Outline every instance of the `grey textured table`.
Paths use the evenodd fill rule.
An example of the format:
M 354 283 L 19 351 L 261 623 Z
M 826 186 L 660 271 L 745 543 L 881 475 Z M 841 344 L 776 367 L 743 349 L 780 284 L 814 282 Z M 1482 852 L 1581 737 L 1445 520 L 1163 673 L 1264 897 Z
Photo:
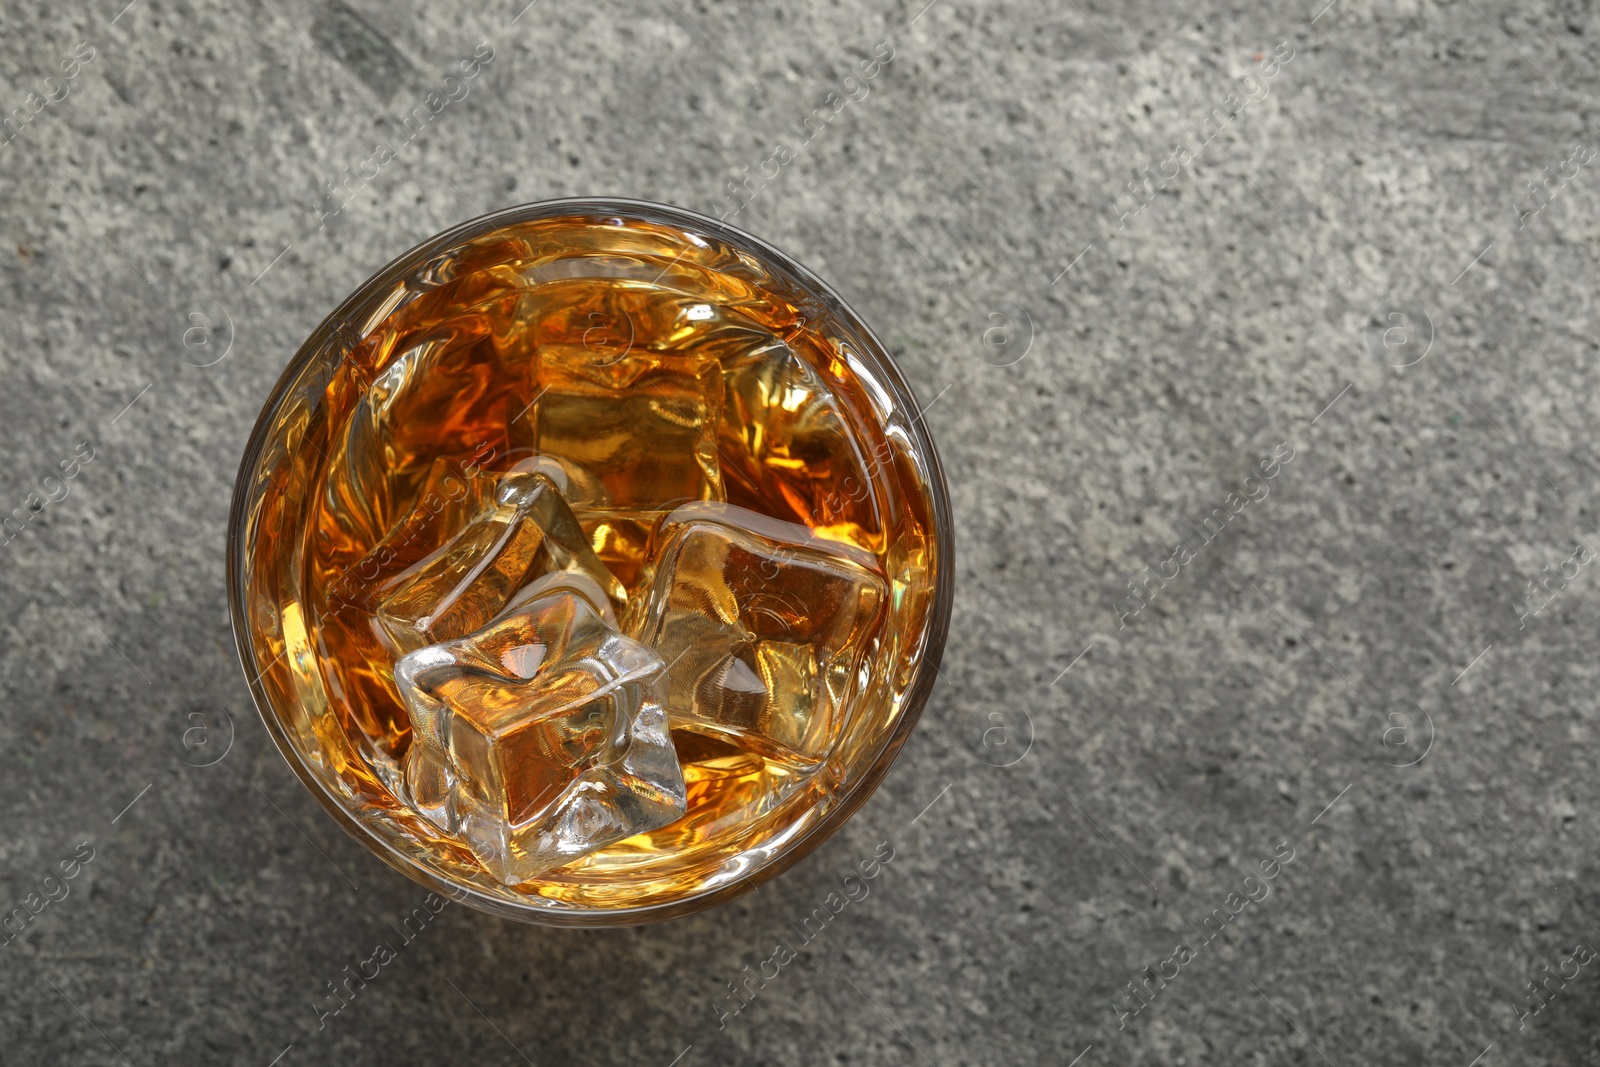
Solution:
M 29 2 L 0 13 L 0 439 L 3 443 L 1 905 L 29 921 L 0 947 L 0 1059 L 9 1064 L 767 1063 L 1600 1064 L 1597 944 L 1596 508 L 1596 13 L 1586 5 L 1344 0 L 1301 5 L 1020 0 L 818 5 L 478 0 L 460 7 L 333 0 Z M 344 835 L 296 782 L 257 721 L 230 644 L 222 540 L 236 461 L 266 390 L 309 328 L 382 262 L 451 223 L 509 203 L 588 193 L 624 194 L 719 213 L 793 253 L 832 282 L 889 341 L 922 398 L 949 472 L 959 536 L 958 594 L 941 684 L 887 784 L 840 834 L 784 877 L 713 913 L 650 928 L 585 933 L 523 927 L 453 906 L 406 942 L 394 930 L 424 894 Z M 895 853 L 882 875 L 735 1014 L 729 990 L 884 841 Z M 328 991 L 384 940 L 399 951 L 348 1003 Z

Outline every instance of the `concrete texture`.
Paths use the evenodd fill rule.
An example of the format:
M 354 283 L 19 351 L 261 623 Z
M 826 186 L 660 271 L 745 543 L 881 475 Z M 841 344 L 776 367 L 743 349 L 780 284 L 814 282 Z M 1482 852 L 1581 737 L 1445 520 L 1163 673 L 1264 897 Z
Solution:
M 1201 0 L 1200 4 L 1026 0 L 745 5 L 701 0 L 591 6 L 562 0 L 383 5 L 371 0 L 97 0 L 68 6 L 28 0 L 0 13 L 0 109 L 20 133 L 0 147 L 0 512 L 33 513 L 0 565 L 1 906 L 45 905 L 24 934 L 0 948 L 0 1061 L 23 1064 L 1106 1064 L 1600 1064 L 1599 946 L 1595 746 L 1597 315 L 1596 13 L 1576 3 Z M 949 472 L 959 533 L 958 597 L 942 683 L 887 785 L 836 838 L 778 881 L 716 912 L 653 928 L 589 933 L 541 930 L 450 907 L 335 1015 L 327 984 L 368 958 L 424 893 L 345 837 L 294 780 L 257 721 L 230 646 L 222 540 L 235 463 L 267 387 L 308 330 L 366 275 L 422 237 L 495 206 L 565 195 L 617 193 L 721 212 L 728 180 L 759 171 L 781 140 L 796 154 L 733 218 L 825 275 L 891 343 L 922 398 Z M 728 988 L 883 841 L 895 852 L 871 891 L 718 1028 Z M 375 148 L 483 42 L 493 56 L 382 166 Z M 348 169 L 366 175 L 348 204 L 326 196 Z M 859 72 L 885 40 L 894 56 L 868 81 Z

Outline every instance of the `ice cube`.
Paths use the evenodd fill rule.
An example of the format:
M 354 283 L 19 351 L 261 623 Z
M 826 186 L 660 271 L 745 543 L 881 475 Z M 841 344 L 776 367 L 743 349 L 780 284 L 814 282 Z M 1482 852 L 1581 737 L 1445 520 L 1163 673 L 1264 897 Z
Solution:
M 607 618 L 606 597 L 583 575 L 550 575 L 538 589 L 519 594 L 506 611 L 472 635 L 409 653 L 396 666 L 396 678 L 413 723 L 414 748 L 407 758 L 408 787 L 424 791 L 414 798 L 423 814 L 464 841 L 492 876 L 507 885 L 518 884 L 619 840 L 665 826 L 685 813 L 685 783 L 666 724 L 666 665 L 650 648 L 621 634 Z
M 686 502 L 723 499 L 721 464 L 716 445 L 723 393 L 719 361 L 688 353 L 630 350 L 617 353 L 584 345 L 549 343 L 539 349 L 535 403 L 528 414 L 539 449 L 561 454 L 564 463 L 577 469 L 576 483 L 599 488 L 573 510 L 598 558 L 629 588 L 636 588 L 646 569 L 653 531 L 672 510 Z
M 521 463 L 496 480 L 492 496 L 471 502 L 472 511 L 463 510 L 466 522 L 439 547 L 390 579 L 380 588 L 377 616 L 381 631 L 396 656 L 463 636 L 480 628 L 503 610 L 513 594 L 532 580 L 560 569 L 586 574 L 621 604 L 627 600 L 624 588 L 599 560 L 548 468 L 534 460 Z
M 647 582 L 656 530 L 671 510 L 637 511 L 587 508 L 581 509 L 575 506 L 574 511 L 599 559 L 629 589 L 637 589 Z
M 816 537 L 810 529 L 725 504 L 701 503 L 684 506 L 667 518 L 658 534 L 660 547 L 648 600 L 631 621 L 631 631 L 670 664 L 669 715 L 672 727 L 715 735 L 770 758 L 797 766 L 821 761 L 840 732 L 863 655 L 878 629 L 887 590 L 874 558 L 860 548 Z
M 506 605 L 501 614 L 508 614 L 531 602 L 561 591 L 573 593 L 583 598 L 602 618 L 606 625 L 614 629 L 620 629 L 618 621 L 606 592 L 595 580 L 585 574 L 572 571 L 556 571 L 545 575 L 517 592 Z
M 520 360 L 515 310 L 525 285 L 514 271 L 493 267 L 476 271 L 425 293 L 401 286 L 384 305 L 393 309 L 381 329 L 350 327 L 349 333 L 360 338 L 329 390 L 337 404 L 351 404 L 344 434 L 329 451 L 330 466 L 318 522 L 325 549 L 342 562 L 346 546 L 368 546 L 381 538 L 424 477 L 434 457 L 444 454 L 462 459 L 485 450 L 499 456 L 531 444 L 528 427 L 515 417 L 531 399 L 506 360 Z
M 456 780 L 445 752 L 433 746 L 418 742 L 415 738 L 402 763 L 404 788 L 413 807 L 437 826 L 450 833 L 455 833 L 459 826 L 454 800 Z
M 584 470 L 604 487 L 608 510 L 667 512 L 685 502 L 722 499 L 721 469 L 715 446 L 723 395 L 720 363 L 714 358 L 638 349 L 600 358 L 584 345 L 546 344 L 538 349 L 534 390 L 536 400 L 525 418 L 532 420 L 536 451 L 557 454 Z
M 330 602 L 340 607 L 351 603 L 370 613 L 375 606 L 377 590 L 388 580 L 437 549 L 448 537 L 466 525 L 483 507 L 495 484 L 495 476 L 473 475 L 448 458 L 440 457 L 430 465 L 410 509 L 395 522 L 357 563 L 342 570 L 330 584 Z
M 802 523 L 876 553 L 883 547 L 883 523 L 872 477 L 876 450 L 861 446 L 873 431 L 869 420 L 849 416 L 845 391 L 828 386 L 821 374 L 787 342 L 768 338 L 722 355 L 725 378 L 724 416 L 718 438 L 726 500 L 739 505 L 760 501 L 764 510 L 783 508 L 775 517 Z

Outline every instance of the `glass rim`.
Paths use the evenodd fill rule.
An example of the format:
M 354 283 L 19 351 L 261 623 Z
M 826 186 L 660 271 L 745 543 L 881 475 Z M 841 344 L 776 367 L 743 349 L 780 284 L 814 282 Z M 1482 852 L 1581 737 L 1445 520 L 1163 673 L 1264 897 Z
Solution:
M 547 926 L 622 927 L 664 920 L 708 909 L 750 891 L 787 870 L 838 831 L 878 789 L 916 725 L 936 683 L 953 610 L 954 588 L 953 518 L 942 464 L 914 393 L 887 347 L 860 315 L 814 272 L 765 240 L 716 218 L 676 206 L 625 197 L 570 197 L 523 203 L 471 218 L 413 245 L 370 275 L 313 329 L 285 366 L 260 409 L 244 449 L 234 484 L 226 535 L 227 591 L 235 648 L 255 706 L 276 748 L 299 780 L 344 830 L 399 872 L 453 899 L 506 918 Z M 681 898 L 634 907 L 540 906 L 536 897 L 523 906 L 455 881 L 415 860 L 351 812 L 301 756 L 261 681 L 271 666 L 258 672 L 247 615 L 243 542 L 254 475 L 267 446 L 271 429 L 296 380 L 374 301 L 436 255 L 510 225 L 547 218 L 588 214 L 667 224 L 725 242 L 787 272 L 807 294 L 821 301 L 864 342 L 863 357 L 900 410 L 919 413 L 904 423 L 925 468 L 932 525 L 935 579 L 923 646 L 898 719 L 871 762 L 824 816 L 762 864 L 730 881 Z

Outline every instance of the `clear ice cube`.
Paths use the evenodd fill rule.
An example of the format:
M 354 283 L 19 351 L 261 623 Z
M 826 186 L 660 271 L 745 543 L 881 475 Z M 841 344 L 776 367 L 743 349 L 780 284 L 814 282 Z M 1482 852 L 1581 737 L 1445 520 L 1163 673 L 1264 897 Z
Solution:
M 430 466 L 409 510 L 389 528 L 380 541 L 333 584 L 335 602 L 356 604 L 369 612 L 375 608 L 377 595 L 401 572 L 413 567 L 474 521 L 495 507 L 495 497 L 504 476 L 537 473 L 547 476 L 565 499 L 572 500 L 567 471 L 554 457 L 536 456 L 524 459 L 504 474 L 485 471 L 471 463 L 459 463 L 448 457 L 437 458 Z
M 454 799 L 456 783 L 456 777 L 443 750 L 418 741 L 414 734 L 412 743 L 402 763 L 404 787 L 412 806 L 437 826 L 454 834 L 459 828 Z
M 530 400 L 505 360 L 516 351 L 515 341 L 505 333 L 525 284 L 514 273 L 497 266 L 476 270 L 463 261 L 463 275 L 429 292 L 391 292 L 393 312 L 379 331 L 359 337 L 330 387 L 332 397 L 356 396 L 343 437 L 329 451 L 330 465 L 319 522 L 320 535 L 336 557 L 346 545 L 374 543 L 389 527 L 437 455 L 450 455 L 463 461 L 485 450 L 500 456 L 530 444 L 526 426 L 514 418 Z
M 719 736 L 774 760 L 800 766 L 821 761 L 844 726 L 843 718 L 866 647 L 878 630 L 887 588 L 871 554 L 850 545 L 819 538 L 809 529 L 726 504 L 700 503 L 679 508 L 663 523 L 649 598 L 631 620 L 630 630 L 670 664 L 669 715 L 673 727 Z
M 718 446 L 727 501 L 736 504 L 760 501 L 765 509 L 779 509 L 774 517 L 805 524 L 874 552 L 882 548 L 884 525 L 874 487 L 875 457 L 861 445 L 867 420 L 853 420 L 863 430 L 853 430 L 842 392 L 825 383 L 822 372 L 814 368 L 784 341 L 770 339 L 724 354 L 725 402 Z
M 585 575 L 553 574 L 516 596 L 506 611 L 472 635 L 417 650 L 400 659 L 394 672 L 414 727 L 413 746 L 406 759 L 406 783 L 419 810 L 443 829 L 460 836 L 492 877 L 513 886 L 627 837 L 657 829 L 684 815 L 685 783 L 667 727 L 665 664 L 651 649 L 616 630 L 603 592 Z
M 574 512 L 599 559 L 631 589 L 646 579 L 653 532 L 674 508 L 691 501 L 723 499 L 722 462 L 716 443 L 724 396 L 720 361 L 702 354 L 617 346 L 619 327 L 607 325 L 607 343 L 541 343 L 532 388 L 537 400 L 526 414 L 538 449 L 561 455 L 584 499 L 573 499 Z M 595 321 L 610 324 L 619 316 L 613 307 Z M 663 314 L 663 309 L 634 308 L 632 315 Z
M 635 350 L 615 354 L 570 344 L 547 344 L 539 348 L 534 389 L 537 399 L 526 417 L 532 421 L 537 451 L 557 454 L 582 469 L 605 489 L 606 510 L 666 512 L 687 501 L 723 499 L 721 471 L 716 442 L 723 396 L 721 366 L 715 358 Z
M 493 493 L 471 492 L 453 517 L 456 528 L 444 543 L 384 583 L 379 591 L 376 615 L 381 634 L 396 656 L 476 631 L 502 611 L 515 592 L 542 575 L 562 570 L 584 574 L 603 587 L 608 597 L 625 604 L 627 591 L 596 556 L 554 477 L 560 473 L 541 458 L 522 462 L 493 482 Z M 431 516 L 415 517 L 418 525 L 435 522 Z M 409 536 L 403 525 L 392 533 L 396 538 Z

